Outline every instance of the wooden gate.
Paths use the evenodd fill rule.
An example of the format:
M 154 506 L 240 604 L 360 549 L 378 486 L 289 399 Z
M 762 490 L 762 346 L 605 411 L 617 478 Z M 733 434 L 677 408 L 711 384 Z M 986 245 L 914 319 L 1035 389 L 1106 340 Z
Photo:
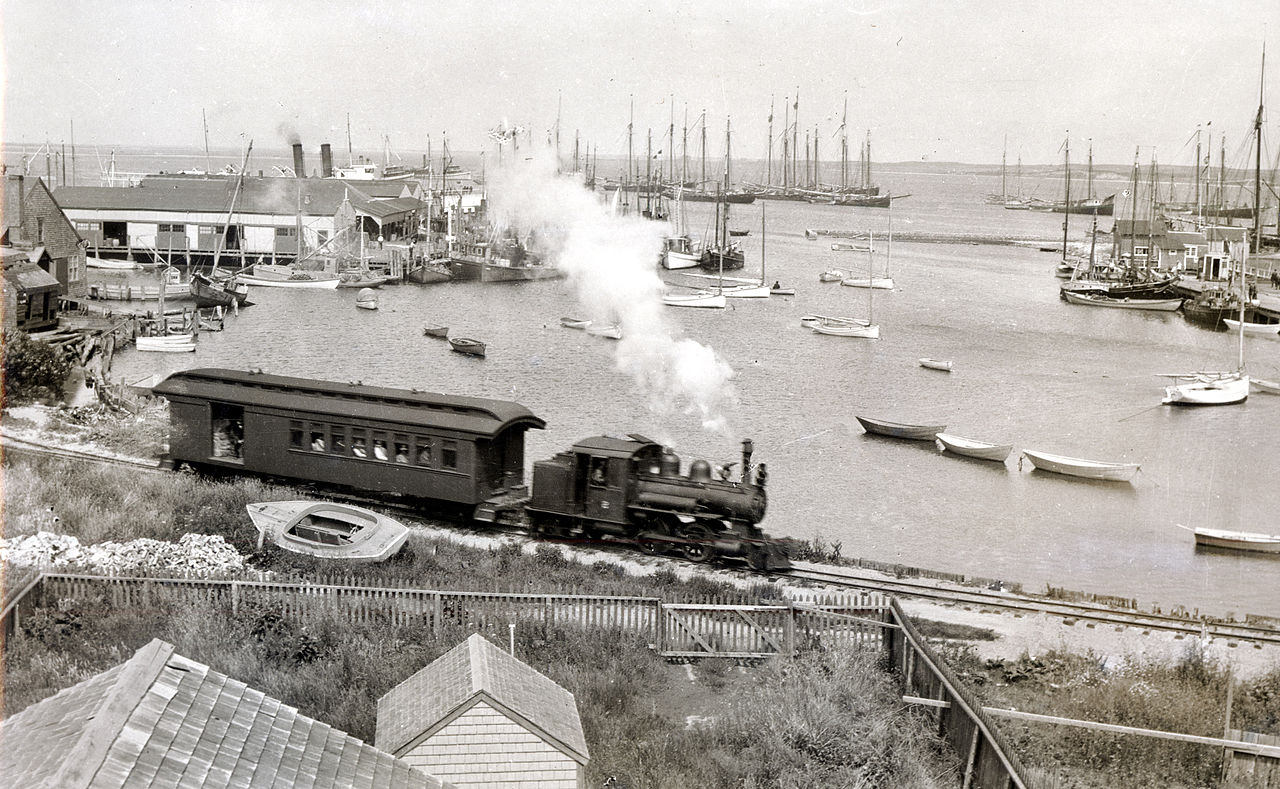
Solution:
M 771 605 L 695 604 L 678 603 L 661 605 L 658 627 L 658 653 L 665 657 L 685 658 L 726 657 L 738 659 L 761 659 L 780 655 L 793 656 L 801 651 L 837 644 L 850 644 L 876 649 L 883 646 L 882 633 L 887 608 L 882 599 L 871 602 L 862 596 L 857 604 L 817 605 L 778 604 Z

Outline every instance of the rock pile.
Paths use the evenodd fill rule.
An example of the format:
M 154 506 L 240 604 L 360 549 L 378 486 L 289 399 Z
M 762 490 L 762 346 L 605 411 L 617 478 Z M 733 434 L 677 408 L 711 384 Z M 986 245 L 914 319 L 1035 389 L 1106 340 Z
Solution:
M 34 535 L 0 541 L 0 554 L 10 566 L 30 566 L 61 570 L 82 570 L 114 574 L 159 570 L 198 574 L 214 574 L 238 571 L 245 568 L 244 557 L 220 536 L 188 533 L 175 543 L 140 538 L 124 543 L 108 542 L 84 546 L 73 536 L 41 531 Z

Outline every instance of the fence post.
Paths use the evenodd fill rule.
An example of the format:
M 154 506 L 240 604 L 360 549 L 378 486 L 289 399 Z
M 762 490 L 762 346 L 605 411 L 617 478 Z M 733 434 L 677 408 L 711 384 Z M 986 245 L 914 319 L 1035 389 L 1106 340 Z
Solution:
M 788 658 L 794 658 L 796 655 L 796 624 L 795 620 L 797 613 L 789 598 L 787 602 L 788 607 L 787 611 L 786 628 L 786 650 Z
M 966 766 L 962 785 L 962 789 L 969 789 L 973 785 L 973 781 L 979 740 L 981 731 L 975 722 L 972 726 L 973 730 L 966 760 Z
M 233 617 L 238 616 L 240 599 L 240 582 L 233 580 L 231 583 L 231 593 L 232 613 Z

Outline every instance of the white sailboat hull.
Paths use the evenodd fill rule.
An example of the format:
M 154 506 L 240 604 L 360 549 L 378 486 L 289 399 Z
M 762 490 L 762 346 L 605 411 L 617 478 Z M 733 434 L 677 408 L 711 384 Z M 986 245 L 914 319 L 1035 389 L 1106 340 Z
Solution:
M 722 294 L 715 294 L 704 292 L 689 294 L 669 294 L 663 296 L 663 303 L 668 306 L 719 309 L 725 309 L 727 305 L 727 298 Z
M 849 325 L 819 324 L 813 327 L 814 332 L 826 335 L 870 339 L 879 339 L 880 335 L 879 326 L 875 324 L 867 325 Z
M 1244 402 L 1249 395 L 1250 378 L 1246 375 L 1237 375 L 1230 377 L 1209 379 L 1201 378 L 1186 383 L 1167 386 L 1163 404 L 1172 405 L 1224 405 Z
M 771 293 L 771 289 L 765 285 L 755 285 L 757 286 L 744 285 L 744 286 L 725 288 L 722 292 L 728 298 L 742 299 L 751 298 L 768 298 Z
M 671 250 L 667 250 L 663 260 L 663 267 L 668 270 L 678 270 L 696 268 L 699 266 L 701 259 L 701 253 L 687 253 Z
M 880 289 L 892 290 L 894 287 L 894 282 L 892 278 L 888 277 L 877 277 L 865 278 L 849 277 L 841 280 L 841 285 L 848 287 Z
M 1233 549 L 1269 553 L 1280 553 L 1280 535 L 1270 535 L 1266 534 L 1213 529 L 1197 527 L 1194 531 L 1196 544 L 1209 547 Z

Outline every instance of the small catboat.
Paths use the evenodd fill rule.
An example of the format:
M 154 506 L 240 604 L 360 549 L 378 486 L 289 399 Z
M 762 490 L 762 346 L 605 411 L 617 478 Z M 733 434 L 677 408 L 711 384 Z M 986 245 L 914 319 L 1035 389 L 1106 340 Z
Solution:
M 951 372 L 953 364 L 951 360 L 941 360 L 929 358 L 920 358 L 918 362 L 920 366 L 930 369 Z
M 890 277 L 846 277 L 841 280 L 841 285 L 849 287 L 892 290 L 894 287 L 894 280 Z
M 945 450 L 961 456 L 994 461 L 1003 463 L 1012 450 L 1012 445 L 999 445 L 939 432 L 935 437 Z
M 448 327 L 431 325 L 423 327 L 423 332 L 424 336 L 440 338 L 448 338 Z
M 1280 394 L 1280 383 L 1268 380 L 1250 377 L 1250 382 L 1253 387 L 1259 391 L 1274 394 Z
M 881 420 L 860 416 L 855 417 L 868 433 L 897 438 L 916 440 L 934 440 L 937 434 L 945 431 L 945 425 L 915 425 Z
M 598 336 L 618 340 L 622 339 L 622 331 L 619 325 L 615 324 L 598 324 L 592 323 L 584 328 L 586 333 L 593 336 Z
M 805 328 L 815 329 L 818 325 L 842 325 L 847 326 L 851 325 L 866 326 L 870 326 L 869 320 L 838 316 L 826 316 L 813 314 L 805 315 L 800 318 L 800 325 Z
M 356 307 L 369 310 L 376 310 L 379 305 L 378 293 L 373 288 L 364 288 L 358 293 L 356 301 Z
M 750 229 L 729 229 L 727 234 L 731 237 L 744 237 L 749 235 Z
M 879 339 L 880 333 L 878 324 L 858 323 L 841 325 L 830 323 L 820 323 L 811 328 L 815 333 L 832 336 L 850 337 L 868 339 Z
M 735 286 L 722 288 L 721 291 L 727 298 L 741 299 L 746 298 L 768 298 L 772 292 L 770 287 L 762 284 L 756 285 L 743 284 Z
M 1032 464 L 1034 468 L 1065 475 L 1097 480 L 1130 482 L 1140 468 L 1140 464 L 1132 463 L 1097 461 L 1070 457 L 1028 450 L 1023 450 L 1023 454 Z
M 560 322 L 561 326 L 568 328 L 579 329 L 586 329 L 593 321 L 569 317 L 561 317 Z
M 690 294 L 667 294 L 662 297 L 663 303 L 668 306 L 719 309 L 726 309 L 727 301 L 724 293 L 714 293 L 707 291 L 698 291 Z
M 384 515 L 356 506 L 314 501 L 276 501 L 248 504 L 246 508 L 259 533 L 258 548 L 268 536 L 279 548 L 316 557 L 342 559 L 359 562 L 376 562 L 389 558 L 402 548 L 410 533 L 406 526 Z
M 1194 531 L 1196 545 L 1217 548 L 1222 548 L 1269 553 L 1280 553 L 1280 534 L 1272 535 L 1257 533 L 1213 529 L 1197 527 Z
M 486 352 L 486 346 L 483 342 L 473 339 L 462 337 L 451 337 L 449 342 L 453 351 L 461 353 L 480 357 L 484 357 Z

